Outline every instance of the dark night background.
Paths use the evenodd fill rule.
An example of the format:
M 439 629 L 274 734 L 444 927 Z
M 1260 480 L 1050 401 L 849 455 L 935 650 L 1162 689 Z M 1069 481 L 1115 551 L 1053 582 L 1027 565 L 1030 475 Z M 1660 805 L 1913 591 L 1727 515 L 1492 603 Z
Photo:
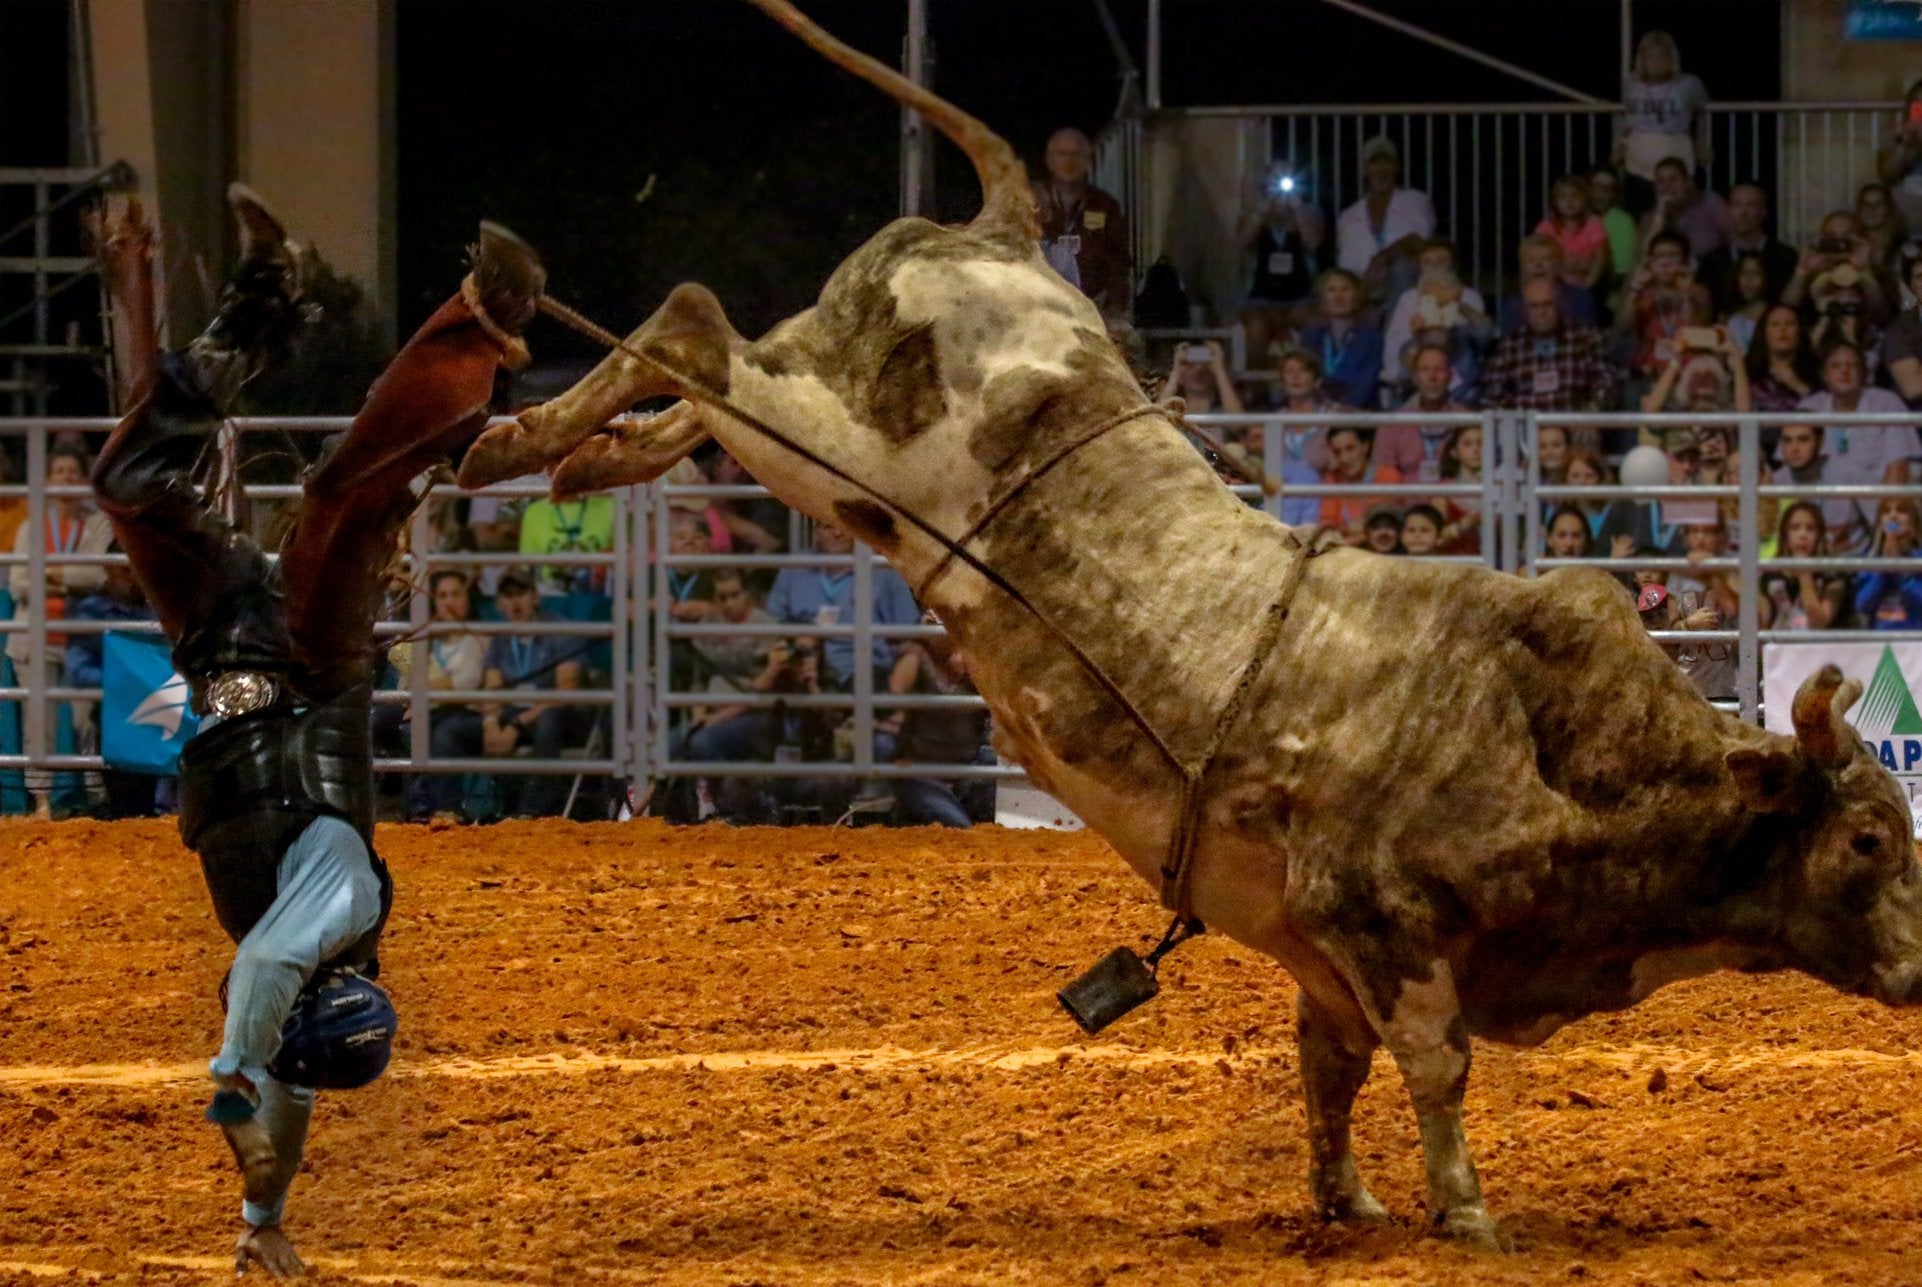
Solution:
M 407 334 L 458 282 L 460 250 L 483 215 L 509 223 L 545 252 L 555 292 L 619 331 L 638 323 L 677 280 L 702 280 L 715 289 L 748 335 L 806 305 L 837 261 L 898 211 L 898 110 L 877 91 L 835 69 L 745 4 L 720 1 L 403 0 L 397 5 L 399 333 Z M 1166 0 L 1164 94 L 1166 104 L 1541 101 L 1547 93 L 1313 0 Z M 929 0 L 935 88 L 991 123 L 1036 162 L 1048 132 L 1063 122 L 1096 132 L 1116 107 L 1120 75 L 1091 0 Z M 1617 0 L 1559 0 L 1555 4 L 1382 0 L 1376 7 L 1608 100 L 1618 95 Z M 64 0 L 0 1 L 0 164 L 65 164 L 69 123 L 63 88 L 68 18 Z M 1780 7 L 1768 1 L 1639 0 L 1636 31 L 1662 26 L 1677 35 L 1686 63 L 1719 99 L 1769 99 L 1779 95 Z M 811 0 L 808 11 L 854 46 L 898 64 L 906 29 L 906 0 Z M 966 163 L 943 141 L 937 158 L 937 216 L 967 218 L 977 197 Z M 1111 0 L 1115 17 L 1136 64 L 1145 65 L 1145 0 Z M 547 359 L 591 357 L 587 344 L 545 327 L 535 345 Z M 657 187 L 645 205 L 634 199 L 652 173 Z
M 898 111 L 878 91 L 836 70 L 748 6 L 711 0 L 617 4 L 505 1 L 476 5 L 404 3 L 399 7 L 401 333 L 443 298 L 454 275 L 451 254 L 483 213 L 510 223 L 544 250 L 557 292 L 619 331 L 638 323 L 676 281 L 700 280 L 717 290 L 739 329 L 750 335 L 808 304 L 833 265 L 898 211 Z M 1168 0 L 1164 7 L 1164 100 L 1167 105 L 1363 101 L 1541 101 L 1546 92 L 1312 0 Z M 935 88 L 997 128 L 1036 164 L 1048 132 L 1066 122 L 1095 133 L 1115 110 L 1120 76 L 1092 0 L 930 0 Z M 1392 1 L 1377 7 L 1606 100 L 1619 95 L 1618 4 L 1611 0 L 1563 0 L 1555 4 Z M 1720 98 L 1767 99 L 1779 94 L 1779 13 L 1775 3 L 1712 4 L 1641 0 L 1636 29 L 1662 25 L 1678 36 L 1686 63 Z M 811 14 L 858 49 L 898 63 L 906 30 L 906 0 L 813 0 Z M 967 218 L 977 201 L 971 170 L 944 141 L 937 156 L 938 217 Z M 1113 15 L 1137 65 L 1145 67 L 1146 0 L 1112 0 Z M 652 172 L 657 189 L 643 206 L 633 199 Z M 573 341 L 550 336 L 540 349 L 554 356 Z

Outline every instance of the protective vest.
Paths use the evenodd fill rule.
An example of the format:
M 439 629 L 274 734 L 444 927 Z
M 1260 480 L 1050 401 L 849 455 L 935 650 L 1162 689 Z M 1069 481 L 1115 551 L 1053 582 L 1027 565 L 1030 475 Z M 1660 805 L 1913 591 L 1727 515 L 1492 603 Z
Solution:
M 374 788 L 371 771 L 370 688 L 362 686 L 326 704 L 299 710 L 281 706 L 227 720 L 193 737 L 181 755 L 179 828 L 184 842 L 199 855 L 220 925 L 237 943 L 266 912 L 277 895 L 277 868 L 288 846 L 319 816 L 335 816 L 352 825 L 373 853 Z M 391 905 L 392 885 L 384 863 L 374 854 L 373 864 L 381 886 L 381 919 L 368 934 L 325 964 L 354 966 L 371 975 L 377 971 L 376 948 Z

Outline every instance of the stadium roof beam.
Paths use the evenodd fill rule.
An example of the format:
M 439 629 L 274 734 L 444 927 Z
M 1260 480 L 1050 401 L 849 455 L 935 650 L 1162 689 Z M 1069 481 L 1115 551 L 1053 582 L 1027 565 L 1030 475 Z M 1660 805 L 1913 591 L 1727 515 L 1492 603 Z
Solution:
M 1418 40 L 1527 82 L 1578 103 L 1600 105 L 1604 101 L 1544 76 L 1413 24 L 1381 13 L 1355 0 L 1323 0 L 1328 4 Z

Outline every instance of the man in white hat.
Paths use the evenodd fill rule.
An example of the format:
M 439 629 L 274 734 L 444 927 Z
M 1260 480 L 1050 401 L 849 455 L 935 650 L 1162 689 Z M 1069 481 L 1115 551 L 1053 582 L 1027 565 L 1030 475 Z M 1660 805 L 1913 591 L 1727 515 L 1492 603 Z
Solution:
M 1363 197 L 1340 213 L 1336 228 L 1338 265 L 1363 277 L 1371 296 L 1391 297 L 1411 285 L 1422 244 L 1435 233 L 1436 221 L 1430 198 L 1422 191 L 1400 187 L 1401 159 L 1395 143 L 1380 135 L 1365 143 L 1361 152 Z M 1409 280 L 1393 280 L 1398 273 Z

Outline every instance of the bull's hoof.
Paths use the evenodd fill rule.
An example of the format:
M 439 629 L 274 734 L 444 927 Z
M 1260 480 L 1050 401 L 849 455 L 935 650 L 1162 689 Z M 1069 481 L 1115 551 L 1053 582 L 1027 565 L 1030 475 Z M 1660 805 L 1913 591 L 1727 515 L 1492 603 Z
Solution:
M 1396 1223 L 1388 1209 L 1365 1188 L 1357 1188 L 1353 1193 L 1330 1196 L 1319 1203 L 1319 1212 L 1323 1221 L 1373 1226 L 1389 1226 Z
M 644 475 L 637 475 L 619 437 L 615 433 L 602 432 L 586 440 L 553 468 L 551 496 L 557 502 L 570 502 L 583 496 L 648 480 Z
M 1502 1233 L 1484 1205 L 1477 1204 L 1436 1213 L 1435 1220 L 1438 1227 L 1451 1238 L 1475 1250 L 1493 1253 L 1505 1253 L 1513 1250 L 1513 1245 Z
M 459 482 L 462 488 L 473 490 L 543 470 L 548 462 L 542 449 L 544 409 L 537 405 L 522 412 L 515 423 L 497 426 L 482 433 L 469 448 L 461 463 Z

